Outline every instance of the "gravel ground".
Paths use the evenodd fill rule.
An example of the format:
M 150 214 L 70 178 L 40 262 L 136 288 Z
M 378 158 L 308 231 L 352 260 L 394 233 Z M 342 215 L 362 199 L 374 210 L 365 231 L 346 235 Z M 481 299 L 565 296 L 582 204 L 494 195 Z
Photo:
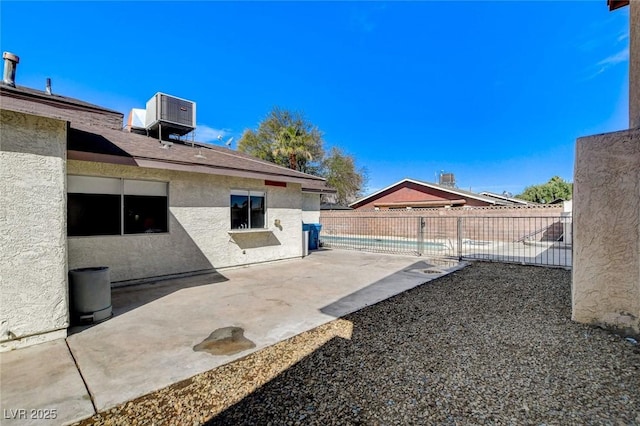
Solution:
M 611 332 L 570 322 L 570 272 L 565 270 L 478 262 L 466 268 L 221 367 L 92 417 L 81 424 L 127 425 L 132 424 L 208 424 L 212 425 L 261 424 L 454 424 L 640 425 L 640 348 Z

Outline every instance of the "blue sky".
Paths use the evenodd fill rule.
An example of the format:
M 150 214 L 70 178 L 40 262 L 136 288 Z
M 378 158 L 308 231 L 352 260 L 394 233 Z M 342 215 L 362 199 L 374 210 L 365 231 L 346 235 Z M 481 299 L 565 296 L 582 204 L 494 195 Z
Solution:
M 43 89 L 46 77 L 52 77 L 53 91 L 127 113 L 132 108 L 144 108 L 147 100 L 158 91 L 197 102 L 197 139 L 214 141 L 217 134 L 238 139 L 245 128 L 255 128 L 274 106 L 301 111 L 324 132 L 326 147 L 339 146 L 356 158 L 358 165 L 368 168 L 370 193 L 406 177 L 433 182 L 438 171 L 454 172 L 459 187 L 468 190 L 519 193 L 528 185 L 543 183 L 555 174 L 572 181 L 576 137 L 628 128 L 629 8 L 608 12 L 605 0 L 582 2 L 458 1 L 384 2 L 16 2 L 1 1 L 1 49 L 20 55 L 16 84 Z

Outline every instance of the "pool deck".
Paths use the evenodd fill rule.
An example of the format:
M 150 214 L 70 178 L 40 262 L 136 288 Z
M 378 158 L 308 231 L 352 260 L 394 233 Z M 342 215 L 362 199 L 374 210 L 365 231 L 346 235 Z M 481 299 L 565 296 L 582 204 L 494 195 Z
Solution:
M 394 238 L 382 236 L 363 237 L 354 235 L 325 235 L 320 237 L 325 246 L 337 249 L 367 251 L 371 252 L 386 253 L 420 254 L 426 257 L 446 259 L 456 259 L 460 256 L 466 260 L 481 260 L 570 268 L 572 264 L 572 246 L 557 242 L 541 242 L 533 241 L 529 242 L 483 241 L 463 239 L 459 251 L 457 241 L 448 238 L 426 239 L 420 244 L 416 239 L 402 238 Z

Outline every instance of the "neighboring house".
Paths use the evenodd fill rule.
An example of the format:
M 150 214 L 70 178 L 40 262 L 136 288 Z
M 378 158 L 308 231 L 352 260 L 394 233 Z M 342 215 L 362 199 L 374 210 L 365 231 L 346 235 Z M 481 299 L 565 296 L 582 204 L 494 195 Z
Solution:
M 121 113 L 75 99 L 0 83 L 1 128 L 0 132 L 2 245 L 2 312 L 0 316 L 0 351 L 66 336 L 69 323 L 67 270 L 86 267 L 109 266 L 112 283 L 123 284 L 128 281 L 209 271 L 220 268 L 301 257 L 303 253 L 302 223 L 319 223 L 320 194 L 336 192 L 327 187 L 324 179 L 278 166 L 226 148 L 176 142 L 169 146 L 149 137 L 123 131 L 123 117 Z
M 481 192 L 480 195 L 481 195 L 503 201 L 508 202 L 514 205 L 534 205 L 538 203 L 535 203 L 520 199 L 503 195 L 501 194 L 497 194 L 489 192 Z
M 348 205 L 357 210 L 425 208 L 460 207 L 466 206 L 477 207 L 503 205 L 514 205 L 511 202 L 490 197 L 446 186 L 406 178 Z
M 568 200 L 566 200 L 562 198 L 557 198 L 546 204 L 553 205 L 563 204 Z
M 321 203 L 320 208 L 320 210 L 352 210 L 352 208 L 350 207 L 335 203 Z

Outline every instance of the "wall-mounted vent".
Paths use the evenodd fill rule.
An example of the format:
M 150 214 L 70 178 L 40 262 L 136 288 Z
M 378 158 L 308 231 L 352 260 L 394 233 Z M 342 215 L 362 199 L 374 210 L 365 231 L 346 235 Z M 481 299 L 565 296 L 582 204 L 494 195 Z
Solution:
M 195 102 L 190 101 L 158 92 L 148 101 L 146 107 L 145 126 L 147 130 L 153 132 L 157 131 L 165 135 L 177 135 L 182 136 L 194 130 L 196 121 L 196 106 Z

